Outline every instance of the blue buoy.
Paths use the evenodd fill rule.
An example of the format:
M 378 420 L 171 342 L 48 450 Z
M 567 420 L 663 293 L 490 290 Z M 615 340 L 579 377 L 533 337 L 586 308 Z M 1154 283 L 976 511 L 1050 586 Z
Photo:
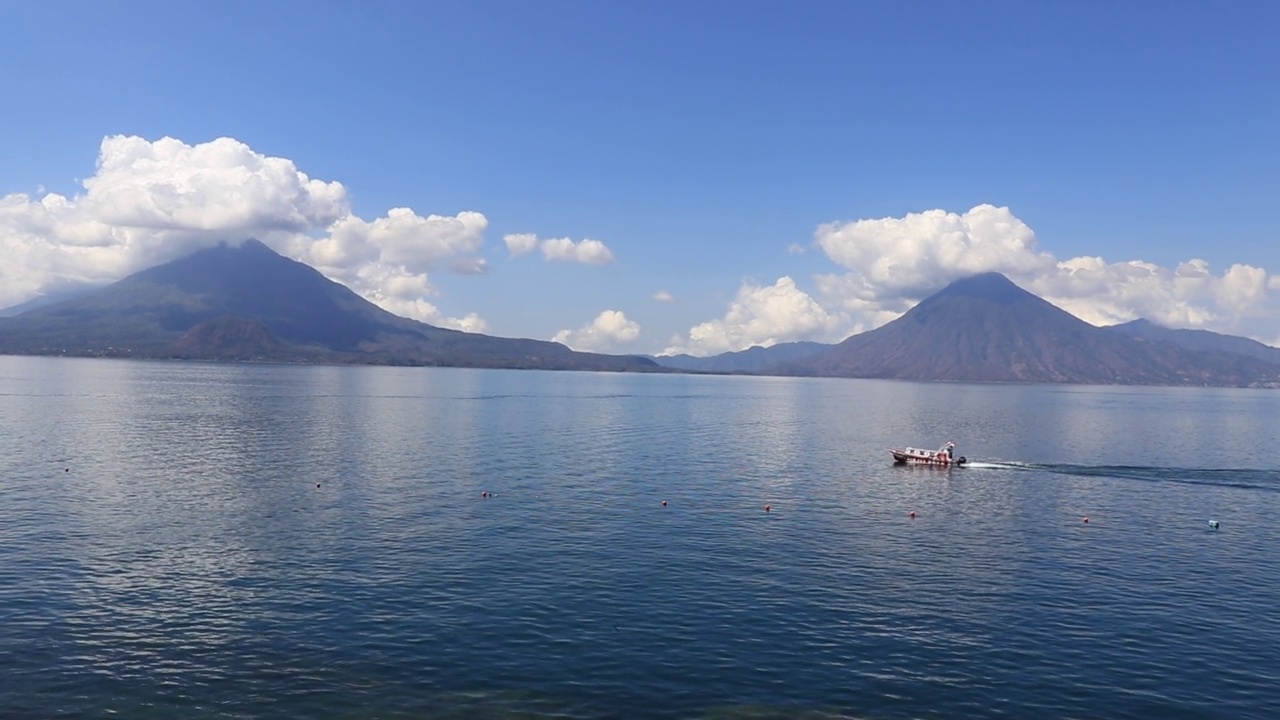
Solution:
M 1215 530 L 1219 529 L 1219 521 L 1211 519 L 1208 522 L 1209 527 Z

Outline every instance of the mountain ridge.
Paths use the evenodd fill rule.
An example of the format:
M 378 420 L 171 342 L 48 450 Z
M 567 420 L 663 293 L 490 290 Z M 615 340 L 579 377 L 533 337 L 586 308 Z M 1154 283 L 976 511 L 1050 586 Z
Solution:
M 733 351 L 705 357 L 699 357 L 686 354 L 666 356 L 650 356 L 655 362 L 666 367 L 690 371 L 720 373 L 744 373 L 757 372 L 778 364 L 810 356 L 829 348 L 832 344 L 807 341 L 780 343 L 768 347 L 756 346 L 740 351 Z
M 1199 329 L 1176 329 L 1163 326 L 1143 318 L 1126 323 L 1109 326 L 1105 329 L 1131 336 L 1173 343 L 1191 350 L 1201 350 L 1227 352 L 1243 355 L 1275 364 L 1280 364 L 1280 348 L 1273 347 L 1248 338 Z
M 342 364 L 373 364 L 656 372 L 706 372 L 951 381 L 1280 387 L 1280 350 L 1243 338 L 1200 331 L 1173 330 L 1142 321 L 1099 329 L 1023 289 L 999 273 L 985 273 L 957 280 L 885 325 L 830 346 L 811 342 L 785 343 L 703 358 L 681 357 L 654 358 L 577 352 L 552 341 L 496 337 L 438 327 L 389 313 L 305 264 L 283 257 L 255 239 L 236 245 L 224 243 L 130 275 L 117 283 L 0 319 L 0 353 Z

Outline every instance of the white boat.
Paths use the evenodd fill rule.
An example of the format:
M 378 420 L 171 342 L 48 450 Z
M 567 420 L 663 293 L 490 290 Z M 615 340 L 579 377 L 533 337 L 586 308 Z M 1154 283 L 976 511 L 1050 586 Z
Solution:
M 930 450 L 908 447 L 901 449 L 891 449 L 895 464 L 916 464 L 946 467 L 963 465 L 967 459 L 963 456 L 956 456 L 954 450 L 955 446 L 954 442 L 949 441 L 937 450 Z

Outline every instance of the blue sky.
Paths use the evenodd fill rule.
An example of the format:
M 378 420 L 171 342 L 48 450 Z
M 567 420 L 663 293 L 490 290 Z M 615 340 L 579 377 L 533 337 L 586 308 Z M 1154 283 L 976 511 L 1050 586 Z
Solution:
M 1139 317 L 1280 341 L 1280 236 L 1273 216 L 1280 196 L 1280 4 L 1181 2 L 806 2 L 46 3 L 9 4 L 0 14 L 0 83 L 9 100 L 0 122 L 0 306 L 78 283 L 102 283 L 209 242 L 252 234 L 403 315 L 505 336 L 559 338 L 574 347 L 619 352 L 691 351 L 700 354 L 797 339 L 835 340 L 885 322 L 953 278 L 994 269 L 1094 323 Z M 538 241 L 508 246 L 506 237 L 530 234 Z

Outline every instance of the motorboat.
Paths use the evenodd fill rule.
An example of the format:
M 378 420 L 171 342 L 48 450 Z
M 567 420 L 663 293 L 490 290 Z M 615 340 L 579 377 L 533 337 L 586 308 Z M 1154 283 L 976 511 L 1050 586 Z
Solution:
M 949 441 L 937 450 L 931 450 L 908 447 L 901 449 L 891 449 L 895 464 L 915 464 L 944 467 L 959 466 L 966 463 L 966 458 L 962 456 L 956 456 L 954 450 L 955 446 L 954 442 Z

